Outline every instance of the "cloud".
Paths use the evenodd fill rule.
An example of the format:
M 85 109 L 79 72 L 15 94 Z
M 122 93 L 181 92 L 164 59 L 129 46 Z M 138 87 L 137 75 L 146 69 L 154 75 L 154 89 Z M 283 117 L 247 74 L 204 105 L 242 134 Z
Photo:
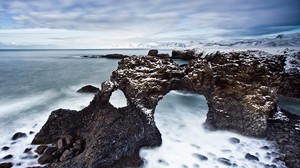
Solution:
M 85 42 L 89 38 L 95 37 L 110 41 L 117 40 L 123 41 L 126 39 L 145 39 L 164 39 L 168 38 L 182 40 L 197 39 L 201 39 L 205 38 L 210 39 L 235 38 L 242 36 L 257 36 L 296 30 L 300 27 L 300 11 L 298 8 L 300 5 L 300 0 L 254 0 L 250 1 L 232 0 L 222 1 L 200 0 L 167 0 L 163 1 L 157 0 L 148 1 L 130 0 L 103 0 L 99 1 L 91 0 L 49 0 L 45 1 L 29 0 L 10 0 L 8 1 L 0 1 L 1 20 L 5 20 L 5 23 L 1 23 L 0 29 L 9 29 L 14 28 L 31 31 L 32 30 L 43 30 L 49 35 L 52 30 L 52 36 L 45 39 L 48 41 L 52 38 L 60 38 L 62 30 L 68 30 L 66 34 L 77 37 L 76 33 L 80 32 L 81 36 Z M 94 39 L 89 41 L 98 41 Z

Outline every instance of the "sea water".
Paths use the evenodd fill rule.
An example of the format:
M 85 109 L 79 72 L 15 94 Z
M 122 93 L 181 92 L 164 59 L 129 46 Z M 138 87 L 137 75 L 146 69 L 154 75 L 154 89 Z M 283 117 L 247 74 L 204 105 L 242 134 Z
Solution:
M 37 147 L 30 144 L 35 135 L 41 128 L 52 111 L 61 108 L 79 110 L 87 106 L 92 99 L 94 95 L 78 93 L 76 91 L 83 86 L 90 84 L 99 87 L 102 81 L 109 80 L 112 71 L 116 69 L 119 60 L 102 58 L 94 59 L 84 59 L 80 56 L 89 55 L 101 55 L 115 53 L 131 55 L 146 55 L 148 50 L 0 50 L 0 148 L 6 146 L 10 149 L 6 151 L 0 149 L 0 163 L 7 162 L 13 162 L 15 167 L 24 167 L 38 165 L 35 152 L 23 153 L 26 148 L 33 148 Z M 158 127 L 162 134 L 163 146 L 152 149 L 142 149 L 139 154 L 145 161 L 145 167 L 229 167 L 217 160 L 220 158 L 226 158 L 237 165 L 247 167 L 259 167 L 264 163 L 271 163 L 272 157 L 265 157 L 267 152 L 276 151 L 271 142 L 260 139 L 249 138 L 236 134 L 224 131 L 211 132 L 204 129 L 202 125 L 205 120 L 207 111 L 207 106 L 205 98 L 201 95 L 185 94 L 176 91 L 172 91 L 160 101 L 155 114 L 155 120 Z M 118 91 L 113 94 L 111 102 L 116 106 L 121 107 L 126 105 L 122 92 Z M 260 162 L 254 162 L 243 159 L 246 153 L 253 154 L 259 158 Z M 12 136 L 17 132 L 23 132 L 27 134 L 27 138 L 22 138 L 15 141 L 11 140 Z M 238 138 L 241 143 L 233 144 L 228 141 L 233 137 Z M 208 158 L 206 161 L 199 160 L 198 153 Z M 1 159 L 8 154 L 12 154 L 13 158 L 6 160 Z M 269 150 L 260 149 L 263 146 L 269 146 Z M 166 53 L 170 53 L 170 51 L 162 51 Z

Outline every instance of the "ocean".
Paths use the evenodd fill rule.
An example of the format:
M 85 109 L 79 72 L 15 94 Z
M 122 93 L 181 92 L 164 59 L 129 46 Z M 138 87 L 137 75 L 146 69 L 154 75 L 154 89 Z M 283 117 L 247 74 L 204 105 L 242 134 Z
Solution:
M 149 50 L 0 50 L 0 148 L 7 146 L 10 149 L 4 150 L 0 149 L 0 162 L 13 162 L 15 167 L 37 166 L 37 156 L 34 152 L 24 153 L 25 148 L 36 148 L 36 146 L 30 144 L 35 135 L 41 128 L 52 111 L 61 108 L 79 110 L 87 106 L 94 96 L 90 94 L 77 93 L 76 91 L 82 87 L 89 84 L 100 87 L 101 82 L 109 79 L 112 71 L 116 69 L 119 60 L 115 59 L 95 58 L 84 59 L 80 56 L 89 55 L 102 55 L 116 53 L 130 55 L 146 55 Z M 260 167 L 264 164 L 275 164 L 282 166 L 280 162 L 272 163 L 274 156 L 267 153 L 278 152 L 272 143 L 263 139 L 257 139 L 246 137 L 226 131 L 219 131 L 211 132 L 204 129 L 202 125 L 205 121 L 208 108 L 205 99 L 202 95 L 186 94 L 177 91 L 173 91 L 168 94 L 160 101 L 155 114 L 155 120 L 159 129 L 162 134 L 163 144 L 159 147 L 150 149 L 144 148 L 140 150 L 140 156 L 144 159 L 145 163 L 144 167 L 228 167 L 227 158 L 233 166 L 235 164 L 241 167 Z M 119 107 L 125 103 L 122 92 L 116 92 L 111 99 L 112 104 Z M 27 134 L 27 138 L 22 138 L 16 141 L 12 141 L 11 138 L 17 132 L 23 132 Z M 247 153 L 257 156 L 260 161 L 255 162 L 244 159 Z M 9 154 L 13 154 L 12 158 L 7 160 L 1 159 Z M 240 143 L 231 143 L 232 138 L 238 138 Z M 165 50 L 161 52 L 170 54 L 171 50 Z M 283 105 L 289 106 L 289 102 L 283 102 Z M 268 145 L 268 150 L 261 148 Z

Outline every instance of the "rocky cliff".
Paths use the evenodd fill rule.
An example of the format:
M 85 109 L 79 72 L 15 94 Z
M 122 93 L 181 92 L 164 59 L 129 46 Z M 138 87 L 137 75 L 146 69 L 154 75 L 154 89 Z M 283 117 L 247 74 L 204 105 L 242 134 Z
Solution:
M 39 162 L 48 163 L 47 167 L 116 167 L 137 166 L 142 164 L 139 154 L 139 149 L 144 146 L 153 147 L 161 144 L 161 135 L 155 124 L 154 118 L 155 108 L 159 100 L 171 90 L 180 90 L 202 94 L 206 97 L 209 109 L 205 125 L 209 129 L 221 129 L 234 131 L 248 136 L 265 137 L 268 129 L 268 120 L 273 111 L 277 111 L 277 91 L 280 87 L 284 70 L 285 57 L 272 55 L 259 51 L 244 51 L 246 52 L 215 53 L 202 58 L 194 58 L 187 66 L 178 66 L 172 59 L 152 56 L 135 56 L 122 59 L 119 63 L 117 70 L 113 72 L 110 80 L 102 83 L 102 88 L 96 94 L 89 106 L 79 112 L 61 109 L 53 112 L 46 123 L 33 140 L 33 144 L 52 144 L 52 152 L 45 151 Z M 109 103 L 110 95 L 117 89 L 122 90 L 129 104 L 122 108 L 115 108 Z

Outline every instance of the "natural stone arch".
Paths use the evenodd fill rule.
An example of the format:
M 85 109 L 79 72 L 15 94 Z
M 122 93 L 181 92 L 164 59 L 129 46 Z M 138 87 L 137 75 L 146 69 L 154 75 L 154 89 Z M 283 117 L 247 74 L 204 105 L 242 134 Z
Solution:
M 37 144 L 41 143 L 45 144 L 54 143 L 63 137 L 70 137 L 84 140 L 85 148 L 81 154 L 76 156 L 69 161 L 56 162 L 57 158 L 52 158 L 51 163 L 48 167 L 116 167 L 137 166 L 142 163 L 137 153 L 142 146 L 157 146 L 161 144 L 161 135 L 155 124 L 153 116 L 158 101 L 171 90 L 184 90 L 204 95 L 208 102 L 209 109 L 206 122 L 207 127 L 211 129 L 222 129 L 231 130 L 246 135 L 259 137 L 264 136 L 267 125 L 267 119 L 272 110 L 276 108 L 277 102 L 277 96 L 276 92 L 280 84 L 283 70 L 284 58 L 279 56 L 273 56 L 263 52 L 252 51 L 233 53 L 216 53 L 208 56 L 204 59 L 200 58 L 195 59 L 183 68 L 176 64 L 169 58 L 160 58 L 149 56 L 135 56 L 123 59 L 119 63 L 118 69 L 112 73 L 111 79 L 102 83 L 101 89 L 97 93 L 89 106 L 78 112 L 62 109 L 52 112 L 48 120 L 41 130 L 34 138 L 33 143 Z M 109 102 L 112 92 L 117 89 L 122 90 L 128 101 L 128 106 L 121 108 L 115 108 Z

